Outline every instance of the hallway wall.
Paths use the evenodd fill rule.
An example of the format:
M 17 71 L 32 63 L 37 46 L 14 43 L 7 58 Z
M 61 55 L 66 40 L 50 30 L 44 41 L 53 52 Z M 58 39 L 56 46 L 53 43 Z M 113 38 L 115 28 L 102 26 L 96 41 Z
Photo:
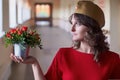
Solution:
M 58 25 L 63 29 L 69 32 L 70 30 L 70 26 L 71 26 L 68 20 L 70 15 L 74 12 L 76 2 L 78 1 L 76 0 L 70 0 L 72 1 L 66 0 L 61 0 L 60 5 L 60 16 Z
M 113 1 L 115 0 L 110 0 L 110 9 L 111 7 L 110 12 L 110 17 L 111 15 L 110 21 L 111 19 L 110 24 L 110 46 L 111 50 L 119 53 L 120 55 L 120 35 L 119 37 L 120 31 L 120 0 L 117 0 Z
M 10 73 L 10 67 L 11 61 L 9 57 L 10 53 L 9 53 L 11 49 L 11 47 L 5 48 L 4 41 L 3 43 L 3 38 L 0 38 L 0 80 L 4 80 L 7 79 Z M 3 9 L 3 13 L 2 11 L 3 17 L 2 16 L 3 24 L 3 29 L 4 31 L 9 29 L 8 25 L 9 27 L 9 15 L 8 17 L 9 13 L 9 3 L 8 2 L 10 1 L 6 0 L 3 0 L 3 4 L 2 2 L 3 6 L 2 5 Z
M 3 37 L 1 38 L 0 36 L 0 80 L 8 80 L 8 78 L 11 73 L 11 64 L 12 60 L 9 58 L 10 54 L 12 51 L 12 46 L 10 46 L 6 48 L 4 42 Z M 2 16 L 3 24 L 3 30 L 4 32 L 9 30 L 10 28 L 10 26 L 9 21 L 10 23 L 9 19 L 10 21 L 9 16 L 10 18 L 9 11 L 9 1 L 11 0 L 2 0 L 2 5 L 3 3 L 2 8 L 3 12 L 2 10 L 3 18 Z M 20 24 L 23 24 L 27 26 L 32 26 L 34 24 L 32 20 L 30 20 L 32 19 L 28 20 Z M 17 26 L 18 24 L 16 20 Z M 17 12 L 16 13 L 17 15 Z

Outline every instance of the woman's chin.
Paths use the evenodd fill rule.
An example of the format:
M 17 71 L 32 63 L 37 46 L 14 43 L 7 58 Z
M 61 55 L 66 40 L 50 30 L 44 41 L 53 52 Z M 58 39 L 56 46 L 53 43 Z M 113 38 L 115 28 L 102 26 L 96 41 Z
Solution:
M 79 41 L 79 39 L 74 38 L 71 40 L 75 41 Z
M 82 41 L 84 39 L 78 38 L 72 38 L 72 41 Z

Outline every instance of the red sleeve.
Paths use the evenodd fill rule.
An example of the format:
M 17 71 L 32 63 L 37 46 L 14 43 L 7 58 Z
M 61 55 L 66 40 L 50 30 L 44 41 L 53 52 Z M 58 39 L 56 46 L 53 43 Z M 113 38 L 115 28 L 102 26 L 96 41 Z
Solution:
M 54 58 L 52 63 L 48 70 L 48 71 L 45 76 L 46 78 L 46 80 L 61 80 L 61 76 L 60 67 L 60 60 L 61 54 L 61 50 L 59 50 Z
M 120 59 L 117 55 L 116 59 L 117 57 L 116 61 L 115 65 L 116 64 L 112 73 L 111 78 L 112 79 L 120 79 Z

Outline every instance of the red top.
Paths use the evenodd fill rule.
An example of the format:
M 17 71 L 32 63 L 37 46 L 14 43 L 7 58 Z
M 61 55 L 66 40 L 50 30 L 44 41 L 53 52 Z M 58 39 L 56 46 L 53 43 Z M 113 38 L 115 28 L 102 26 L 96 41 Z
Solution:
M 97 62 L 93 60 L 93 54 L 89 54 L 77 51 L 75 49 L 71 48 L 61 48 L 56 55 L 48 71 L 45 76 L 47 80 L 102 80 L 115 79 L 120 80 L 120 60 L 119 56 L 115 53 L 110 51 L 107 51 L 101 54 L 99 60 L 98 64 Z

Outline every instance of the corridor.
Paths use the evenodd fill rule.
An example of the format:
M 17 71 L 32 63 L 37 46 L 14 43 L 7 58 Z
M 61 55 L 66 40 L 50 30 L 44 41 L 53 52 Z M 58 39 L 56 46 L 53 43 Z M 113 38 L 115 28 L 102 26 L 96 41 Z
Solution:
M 42 40 L 43 49 L 41 51 L 38 47 L 30 49 L 30 55 L 31 55 L 37 58 L 44 74 L 45 74 L 49 67 L 57 51 L 62 47 L 71 47 L 72 43 L 71 35 L 69 31 L 70 31 L 70 26 L 71 26 L 68 20 L 69 16 L 72 14 L 73 14 L 76 4 L 76 2 L 79 0 L 0 0 L 0 80 L 34 80 L 34 78 L 32 70 L 31 65 L 26 64 L 18 63 L 13 62 L 9 57 L 13 47 L 12 45 L 7 48 L 5 47 L 4 36 L 5 32 L 9 31 L 9 30 L 14 28 L 19 27 L 19 25 L 27 26 L 28 28 L 37 30 L 38 33 L 40 33 L 40 36 Z M 120 37 L 115 35 L 117 35 L 120 34 L 120 0 L 89 0 L 92 1 L 96 4 L 101 7 L 101 8 L 104 12 L 105 16 L 105 26 L 102 28 L 105 30 L 106 34 L 108 37 L 108 41 L 110 45 L 110 50 L 119 54 L 120 54 Z M 36 21 L 45 22 L 43 21 L 48 22 L 47 26 L 42 26 L 39 24 L 38 23 L 36 27 Z
M 41 67 L 44 73 L 46 73 L 47 70 L 53 58 L 56 53 L 57 50 L 61 47 L 70 47 L 72 43 L 71 38 L 71 37 L 70 33 L 69 33 L 64 30 L 57 27 L 52 27 L 44 26 L 40 27 L 42 26 L 38 26 L 36 29 L 38 33 L 40 33 L 42 39 L 43 49 L 41 50 L 37 47 L 38 48 L 34 48 L 30 49 L 30 55 L 32 55 L 36 57 L 39 61 Z M 12 62 L 12 74 L 10 76 L 9 80 L 34 80 L 32 71 L 31 66 L 31 65 L 20 64 Z

